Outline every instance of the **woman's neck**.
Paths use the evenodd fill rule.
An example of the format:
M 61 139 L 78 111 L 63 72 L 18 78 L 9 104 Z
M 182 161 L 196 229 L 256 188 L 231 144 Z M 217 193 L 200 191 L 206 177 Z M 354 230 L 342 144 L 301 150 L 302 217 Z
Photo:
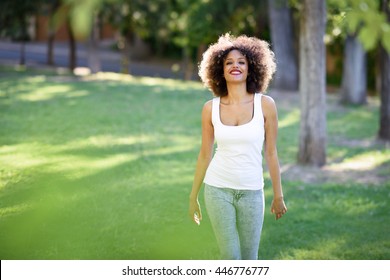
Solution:
M 251 97 L 249 93 L 247 92 L 246 87 L 246 83 L 241 83 L 237 84 L 227 84 L 227 87 L 228 95 L 224 97 L 224 103 L 231 104 L 238 104 L 248 102 Z

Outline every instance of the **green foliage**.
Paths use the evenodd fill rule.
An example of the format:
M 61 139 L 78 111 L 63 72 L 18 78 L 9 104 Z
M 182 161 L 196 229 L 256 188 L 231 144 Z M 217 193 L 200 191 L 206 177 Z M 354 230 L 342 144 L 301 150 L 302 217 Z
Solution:
M 0 3 L 0 36 L 8 36 L 16 40 L 22 40 L 24 41 L 29 39 L 27 32 L 27 25 L 28 17 L 33 15 L 40 9 L 40 4 L 43 0 L 34 1 L 16 0 L 2 0 Z
M 197 1 L 188 9 L 188 23 L 187 23 L 189 43 L 193 46 L 198 46 L 201 44 L 209 44 L 215 41 L 222 33 L 230 32 L 236 35 L 242 33 L 251 33 L 253 34 L 256 29 L 256 24 L 257 14 L 259 14 L 259 6 L 258 1 L 252 1 L 248 0 L 240 1 L 236 0 L 227 2 L 222 0 L 212 1 L 202 0 L 204 1 Z
M 328 16 L 330 29 L 329 36 L 342 36 L 348 33 L 357 35 L 364 48 L 368 51 L 374 49 L 380 42 L 390 53 L 390 25 L 384 13 L 380 11 L 379 1 L 365 0 L 328 0 L 328 10 L 330 11 Z
M 167 19 L 171 6 L 162 0 L 149 1 L 137 0 L 118 0 L 116 1 L 109 1 L 104 2 L 104 8 L 102 12 L 107 16 L 112 24 L 119 29 L 122 34 L 135 33 L 143 38 L 147 38 L 153 35 L 159 36 L 159 39 L 167 39 L 163 37 L 168 34 L 163 28 L 163 23 L 167 23 Z
M 90 32 L 92 26 L 92 22 L 96 13 L 104 0 L 82 0 L 84 1 L 76 0 L 62 0 L 62 6 L 58 13 L 65 13 L 59 16 L 63 18 L 63 19 L 69 16 L 71 20 L 72 29 L 78 37 L 84 38 L 88 36 Z
M 145 40 L 151 42 L 155 49 L 161 48 L 165 45 L 172 43 L 181 48 L 195 48 L 202 44 L 209 44 L 222 34 L 229 31 L 234 34 L 243 33 L 253 34 L 257 27 L 256 21 L 259 14 L 259 2 L 254 0 L 211 1 L 207 0 L 174 0 L 170 1 L 162 0 L 147 1 L 141 0 L 89 0 L 85 1 L 71 0 L 64 0 L 64 4 L 69 6 L 73 24 L 78 33 L 85 36 L 90 28 L 93 12 L 100 8 L 102 16 L 107 20 L 124 35 L 136 34 Z

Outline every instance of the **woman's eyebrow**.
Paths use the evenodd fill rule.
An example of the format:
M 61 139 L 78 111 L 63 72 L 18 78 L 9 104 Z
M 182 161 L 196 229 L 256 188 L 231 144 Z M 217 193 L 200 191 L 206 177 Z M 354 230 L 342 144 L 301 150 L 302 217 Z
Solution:
M 242 57 L 238 57 L 238 59 L 244 59 L 245 61 L 245 57 L 243 55 Z M 233 58 L 226 58 L 226 61 L 231 60 L 233 60 Z

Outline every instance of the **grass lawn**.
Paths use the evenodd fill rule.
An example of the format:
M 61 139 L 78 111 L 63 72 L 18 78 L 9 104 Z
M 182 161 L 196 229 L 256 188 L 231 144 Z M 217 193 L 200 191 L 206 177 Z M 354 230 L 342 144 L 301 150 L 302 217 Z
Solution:
M 47 72 L 32 71 L 22 72 L 2 67 L 0 71 L 0 259 L 218 259 L 218 250 L 206 212 L 203 206 L 204 219 L 200 227 L 193 224 L 187 216 L 188 199 L 200 142 L 200 115 L 203 103 L 212 97 L 199 83 L 147 78 L 133 78 L 112 74 L 86 79 L 79 79 Z M 374 141 L 378 126 L 378 105 L 374 102 L 362 108 L 340 107 L 333 96 L 328 99 L 328 165 L 322 169 L 300 167 L 295 164 L 298 142 L 299 114 L 298 97 L 274 93 L 280 111 L 279 154 L 282 165 L 285 196 L 289 211 L 283 219 L 276 222 L 269 212 L 272 190 L 266 173 L 266 214 L 259 257 L 263 259 L 390 259 L 390 150 Z

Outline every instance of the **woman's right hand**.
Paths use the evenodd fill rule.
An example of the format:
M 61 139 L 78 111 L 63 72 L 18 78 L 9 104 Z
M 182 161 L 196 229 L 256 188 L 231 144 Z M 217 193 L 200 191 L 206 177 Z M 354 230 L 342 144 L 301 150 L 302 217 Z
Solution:
M 283 197 L 278 197 L 280 198 L 274 198 L 271 205 L 271 213 L 275 214 L 275 219 L 277 220 L 281 218 L 287 211 L 287 208 L 284 201 Z
M 189 215 L 192 220 L 198 225 L 200 225 L 200 221 L 202 220 L 202 216 L 199 201 L 198 203 L 198 199 L 190 199 L 189 206 Z

